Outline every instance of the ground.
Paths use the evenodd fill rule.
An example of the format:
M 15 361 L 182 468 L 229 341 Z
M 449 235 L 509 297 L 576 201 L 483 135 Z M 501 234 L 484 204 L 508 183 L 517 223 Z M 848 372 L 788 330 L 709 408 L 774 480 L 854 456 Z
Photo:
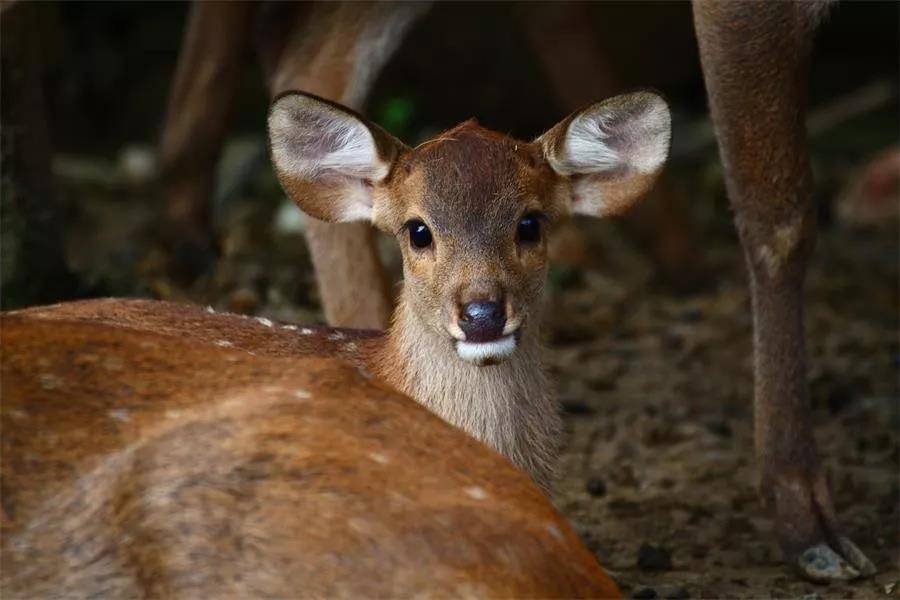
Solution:
M 627 281 L 597 280 L 595 297 L 609 296 L 609 287 L 616 287 L 614 302 L 591 302 L 590 283 L 557 299 L 567 310 L 555 311 L 586 321 L 568 326 L 594 333 L 591 339 L 554 347 L 550 356 L 566 411 L 567 443 L 555 499 L 626 593 L 650 598 L 650 587 L 661 597 L 723 598 L 797 597 L 815 594 L 830 598 L 874 598 L 895 596 L 898 592 L 898 444 L 896 247 L 893 229 L 879 237 L 832 230 L 821 237 L 809 276 L 807 322 L 811 392 L 817 438 L 836 494 L 835 501 L 847 531 L 879 566 L 879 575 L 866 581 L 824 587 L 801 581 L 785 567 L 756 493 L 753 454 L 751 324 L 748 295 L 735 251 L 735 273 L 716 289 L 683 299 Z M 663 570 L 647 569 L 656 560 Z

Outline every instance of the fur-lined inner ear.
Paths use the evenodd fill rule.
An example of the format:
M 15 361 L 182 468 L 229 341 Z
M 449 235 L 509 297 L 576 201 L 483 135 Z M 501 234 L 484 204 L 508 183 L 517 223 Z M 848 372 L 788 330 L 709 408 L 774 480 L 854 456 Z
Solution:
M 373 215 L 374 187 L 386 177 L 401 145 L 384 131 L 349 110 L 303 93 L 290 93 L 274 101 L 269 114 L 268 123 L 272 161 L 280 182 L 292 200 L 306 212 L 318 218 L 330 221 L 371 220 Z
M 670 114 L 666 102 L 658 95 L 647 91 L 615 97 L 572 114 L 537 140 L 552 168 L 560 175 L 571 179 L 573 212 L 601 216 L 623 212 L 649 189 L 664 164 L 668 154 L 670 138 Z

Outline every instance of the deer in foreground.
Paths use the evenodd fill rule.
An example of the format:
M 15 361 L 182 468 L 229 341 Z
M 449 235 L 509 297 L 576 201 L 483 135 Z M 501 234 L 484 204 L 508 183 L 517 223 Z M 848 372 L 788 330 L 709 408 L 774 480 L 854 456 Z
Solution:
M 822 0 L 803 2 L 772 2 L 693 0 L 695 31 L 729 198 L 748 267 L 754 320 L 754 407 L 761 496 L 774 521 L 774 531 L 787 562 L 807 578 L 820 581 L 851 579 L 875 573 L 875 566 L 842 532 L 813 435 L 808 395 L 802 306 L 805 268 L 814 247 L 816 224 L 805 127 L 806 81 L 814 34 L 832 3 Z M 269 31 L 261 50 L 273 95 L 288 89 L 305 89 L 358 109 L 379 71 L 422 10 L 419 3 L 315 4 L 282 23 L 281 36 Z M 212 160 L 224 134 L 221 119 L 194 118 L 181 108 L 192 107 L 203 117 L 211 105 L 218 114 L 227 112 L 231 95 L 221 91 L 232 79 L 234 47 L 222 41 L 247 38 L 249 6 L 241 3 L 198 3 L 192 12 L 171 104 L 163 141 L 164 163 L 181 164 L 180 158 L 198 154 Z M 392 306 L 369 234 L 359 223 L 328 225 L 312 222 L 307 236 L 326 315 L 330 323 L 375 326 L 382 324 Z M 177 171 L 172 213 L 204 205 L 203 197 L 182 193 L 204 179 L 202 164 L 196 173 Z
M 535 484 L 505 459 L 338 356 L 356 339 L 349 334 L 337 343 L 335 331 L 300 332 L 295 326 L 270 326 L 251 319 L 162 302 L 101 300 L 21 311 L 3 316 L 2 562 L 0 593 L 10 599 L 61 597 L 352 598 L 431 596 L 470 597 L 620 597 L 616 586 Z
M 407 596 L 422 593 L 461 596 L 615 596 L 619 592 L 540 490 L 550 484 L 560 425 L 553 395 L 541 368 L 538 313 L 547 268 L 547 235 L 571 212 L 600 216 L 621 213 L 647 192 L 666 161 L 670 131 L 669 110 L 659 95 L 643 92 L 606 100 L 573 114 L 533 142 L 517 141 L 468 121 L 412 149 L 348 109 L 303 93 L 288 93 L 274 102 L 269 118 L 271 155 L 283 188 L 307 213 L 331 221 L 368 220 L 396 237 L 403 251 L 405 279 L 399 305 L 388 332 L 301 328 L 154 301 L 94 300 L 7 313 L 3 322 L 3 589 L 9 595 L 224 595 Z M 522 473 L 476 439 L 508 458 Z

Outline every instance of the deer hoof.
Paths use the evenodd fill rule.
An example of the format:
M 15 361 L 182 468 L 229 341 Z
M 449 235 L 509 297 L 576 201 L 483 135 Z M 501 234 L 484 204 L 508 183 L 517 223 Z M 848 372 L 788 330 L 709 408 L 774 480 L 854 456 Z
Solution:
M 797 560 L 797 566 L 804 577 L 816 582 L 841 581 L 850 581 L 875 572 L 874 564 L 851 542 L 845 538 L 841 538 L 842 553 L 838 553 L 828 545 L 823 543 L 811 547 L 802 552 Z

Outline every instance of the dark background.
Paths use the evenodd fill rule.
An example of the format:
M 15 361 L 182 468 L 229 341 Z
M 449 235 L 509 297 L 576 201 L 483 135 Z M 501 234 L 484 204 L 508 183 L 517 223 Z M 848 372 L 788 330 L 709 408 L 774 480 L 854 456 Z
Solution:
M 685 230 L 684 237 L 735 242 L 706 111 L 706 101 L 688 3 L 598 2 L 580 6 L 601 69 L 575 64 L 554 74 L 576 93 L 561 94 L 534 39 L 536 31 L 556 26 L 555 36 L 566 39 L 565 23 L 553 23 L 559 7 L 537 3 L 442 3 L 433 8 L 412 30 L 376 82 L 364 112 L 410 144 L 473 116 L 486 126 L 526 139 L 538 135 L 579 105 L 643 86 L 660 90 L 671 102 L 674 115 L 673 150 L 666 190 L 674 190 L 677 215 L 636 216 L 624 230 L 638 252 L 650 253 L 653 264 L 660 265 L 659 221 Z M 175 296 L 215 303 L 243 283 L 231 281 L 169 281 L 152 253 L 163 197 L 151 176 L 132 177 L 125 166 L 134 149 L 152 162 L 189 5 L 172 2 L 67 2 L 40 4 L 32 38 L 37 38 L 57 195 L 66 258 L 78 281 L 44 292 L 23 271 L 35 272 L 41 250 L 29 251 L 14 184 L 16 149 L 9 136 L 18 126 L 8 111 L 11 75 L 19 66 L 8 56 L 4 63 L 4 235 L 2 304 L 6 308 L 82 295 L 128 295 Z M 898 3 L 844 2 L 836 5 L 819 32 L 810 79 L 810 105 L 813 116 L 847 104 L 851 109 L 811 136 L 823 225 L 830 226 L 836 193 L 850 184 L 855 170 L 897 141 Z M 232 131 L 216 188 L 216 231 L 219 246 L 227 260 L 231 227 L 253 230 L 243 237 L 265 238 L 282 196 L 272 177 L 264 151 L 264 121 L 268 100 L 256 55 L 246 53 Z M 680 286 L 676 273 L 700 251 L 691 247 L 656 279 L 677 289 L 715 281 L 716 268 L 686 274 L 692 285 Z M 287 301 L 309 307 L 308 318 L 317 318 L 315 291 L 304 264 L 291 277 L 300 283 L 286 291 Z M 233 304 L 240 310 L 262 310 L 260 302 Z M 273 271 L 275 266 L 263 251 L 261 269 Z M 289 260 L 303 264 L 302 250 L 296 249 Z M 396 272 L 396 257 L 385 251 Z

